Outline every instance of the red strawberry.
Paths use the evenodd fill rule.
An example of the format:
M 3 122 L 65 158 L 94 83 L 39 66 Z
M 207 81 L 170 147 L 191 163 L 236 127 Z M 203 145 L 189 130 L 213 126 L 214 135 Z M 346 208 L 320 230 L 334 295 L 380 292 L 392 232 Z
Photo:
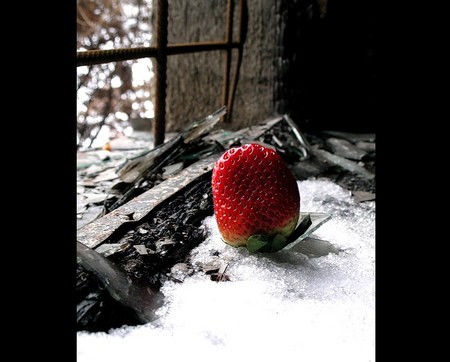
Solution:
M 212 175 L 212 189 L 214 205 L 214 211 L 218 227 L 222 237 L 225 242 L 234 246 L 247 246 L 250 251 L 275 251 L 280 249 L 286 244 L 286 240 L 292 233 L 297 225 L 300 209 L 300 196 L 296 180 L 279 154 L 273 150 L 254 143 L 252 143 L 229 149 L 215 163 Z

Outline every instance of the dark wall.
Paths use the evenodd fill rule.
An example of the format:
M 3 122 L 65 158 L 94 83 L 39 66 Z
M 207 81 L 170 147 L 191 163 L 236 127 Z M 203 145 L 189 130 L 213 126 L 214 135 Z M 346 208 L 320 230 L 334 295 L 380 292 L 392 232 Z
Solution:
M 273 0 L 248 0 L 248 28 L 233 108 L 231 123 L 221 125 L 225 128 L 237 129 L 253 125 L 273 116 L 273 89 L 274 69 L 273 65 L 275 36 L 275 4 Z M 168 131 L 177 131 L 185 127 L 186 123 L 200 119 L 222 106 L 222 92 L 225 64 L 225 53 L 219 51 L 177 55 L 168 57 L 167 86 L 167 119 L 166 123 Z M 227 0 L 203 0 L 199 1 L 169 0 L 169 43 L 173 44 L 191 42 L 220 41 L 225 39 L 226 29 Z M 234 39 L 237 40 L 239 20 L 238 1 L 234 0 Z M 237 61 L 237 52 L 235 51 L 232 58 L 232 74 Z
M 375 84 L 376 78 L 375 55 L 375 9 L 371 1 L 363 0 L 355 1 L 327 0 L 326 13 L 322 14 L 315 0 L 311 0 L 278 1 L 277 38 L 275 66 L 277 70 L 277 78 L 275 82 L 275 110 L 280 114 L 287 113 L 305 129 L 314 130 L 332 129 L 354 132 L 374 132 L 376 120 L 376 103 Z

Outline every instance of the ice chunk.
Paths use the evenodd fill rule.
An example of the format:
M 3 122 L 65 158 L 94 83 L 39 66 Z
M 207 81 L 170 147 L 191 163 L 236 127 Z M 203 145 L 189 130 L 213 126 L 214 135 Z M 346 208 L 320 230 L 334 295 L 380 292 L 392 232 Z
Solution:
M 249 254 L 246 249 L 229 246 L 221 240 L 214 217 L 208 217 L 203 221 L 209 232 L 208 238 L 190 253 L 194 263 L 227 265 L 226 273 L 231 280 L 227 282 L 214 282 L 203 270 L 186 277 L 183 283 L 168 281 L 161 287 L 166 299 L 164 305 L 157 310 L 158 320 L 141 326 L 120 328 L 106 333 L 77 332 L 78 362 L 105 360 L 109 362 L 128 360 L 138 361 L 151 360 L 178 361 L 188 359 L 200 361 L 261 360 L 300 360 L 305 362 L 320 361 L 343 361 L 348 362 L 375 361 L 375 201 L 360 203 L 354 200 L 351 193 L 330 181 L 307 180 L 299 182 L 302 212 L 322 212 L 332 215 L 331 219 L 309 236 L 328 241 L 340 251 L 313 259 L 291 250 L 282 250 L 275 253 Z

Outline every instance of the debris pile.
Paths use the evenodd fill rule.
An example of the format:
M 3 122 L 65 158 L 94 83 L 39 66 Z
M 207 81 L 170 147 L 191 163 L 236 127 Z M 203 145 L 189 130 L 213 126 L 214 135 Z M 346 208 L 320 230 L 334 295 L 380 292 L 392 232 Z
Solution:
M 223 107 L 201 121 L 193 124 L 158 147 L 152 148 L 148 146 L 136 149 L 110 150 L 97 150 L 98 161 L 79 163 L 78 180 L 78 240 L 116 265 L 123 274 L 158 291 L 166 280 L 181 282 L 194 272 L 203 272 L 216 281 L 225 281 L 229 279 L 226 273 L 226 264 L 202 265 L 191 265 L 187 257 L 190 251 L 207 238 L 207 232 L 201 221 L 213 214 L 211 187 L 211 171 L 214 161 L 228 148 L 250 142 L 256 142 L 275 149 L 286 161 L 298 180 L 317 179 L 331 180 L 351 192 L 356 202 L 375 200 L 375 134 L 366 135 L 327 131 L 317 135 L 303 134 L 296 124 L 286 115 L 234 132 L 216 129 L 216 124 L 227 108 Z M 87 270 L 80 261 L 77 272 L 77 325 L 79 330 L 105 330 L 125 324 L 137 324 L 141 322 L 117 301 L 91 270 Z

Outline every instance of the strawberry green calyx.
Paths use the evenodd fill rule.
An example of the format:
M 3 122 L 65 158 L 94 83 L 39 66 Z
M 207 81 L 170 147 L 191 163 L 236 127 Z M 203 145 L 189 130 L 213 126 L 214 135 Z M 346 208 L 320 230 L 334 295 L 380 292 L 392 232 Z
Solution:
M 273 237 L 265 235 L 253 235 L 248 238 L 246 247 L 250 253 L 261 252 L 275 252 L 281 250 L 287 244 L 287 240 L 282 234 L 277 234 Z
M 212 180 L 212 187 L 214 206 L 214 212 L 219 230 L 224 242 L 234 246 L 245 246 L 252 251 L 276 251 L 285 246 L 285 242 L 294 231 L 298 222 L 300 211 L 300 196 L 296 179 L 282 158 L 274 150 L 255 143 L 252 143 L 229 149 L 217 160 L 213 169 Z
M 312 223 L 309 215 L 307 215 L 300 223 L 291 235 L 287 238 L 280 234 L 276 234 L 275 236 L 261 235 L 253 235 L 248 238 L 246 246 L 250 253 L 261 252 L 274 252 L 278 251 L 282 249 L 287 245 L 293 242 L 299 238 L 302 234 L 306 232 L 309 227 Z

